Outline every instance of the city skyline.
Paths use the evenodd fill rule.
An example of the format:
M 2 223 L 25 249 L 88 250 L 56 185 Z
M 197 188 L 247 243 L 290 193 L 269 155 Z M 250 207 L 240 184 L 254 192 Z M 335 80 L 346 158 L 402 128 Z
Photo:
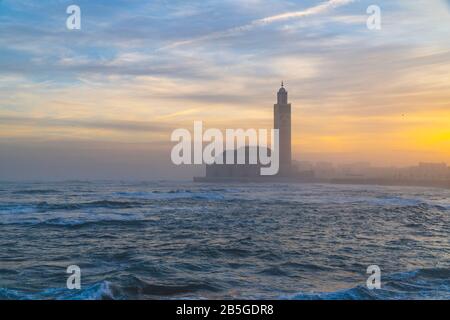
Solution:
M 78 1 L 82 14 L 81 30 L 67 30 L 65 26 L 67 1 L 38 3 L 5 0 L 0 3 L 2 19 L 0 31 L 0 143 L 1 179 L 126 178 L 189 178 L 198 169 L 174 169 L 167 164 L 170 152 L 170 132 L 177 127 L 190 127 L 195 120 L 203 120 L 209 128 L 272 128 L 273 89 L 284 78 L 293 108 L 292 126 L 293 160 L 328 161 L 340 163 L 366 161 L 382 166 L 408 166 L 423 162 L 450 162 L 450 46 L 446 40 L 450 36 L 449 1 L 410 1 L 403 3 L 380 1 L 382 30 L 369 30 L 366 26 L 368 1 L 224 1 L 154 2 L 150 3 L 115 1 L 104 4 Z

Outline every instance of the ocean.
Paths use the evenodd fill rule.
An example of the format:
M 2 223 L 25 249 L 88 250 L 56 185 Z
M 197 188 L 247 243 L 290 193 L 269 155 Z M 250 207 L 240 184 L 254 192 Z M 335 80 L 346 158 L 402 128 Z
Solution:
M 0 299 L 450 299 L 450 190 L 426 188 L 313 184 L 198 184 L 190 182 L 98 182 L 69 181 L 65 182 L 0 182 Z M 81 290 L 69 290 L 66 286 L 67 277 L 66 268 L 75 264 L 81 268 Z M 370 290 L 366 287 L 367 269 L 372 264 L 381 268 L 381 289 Z

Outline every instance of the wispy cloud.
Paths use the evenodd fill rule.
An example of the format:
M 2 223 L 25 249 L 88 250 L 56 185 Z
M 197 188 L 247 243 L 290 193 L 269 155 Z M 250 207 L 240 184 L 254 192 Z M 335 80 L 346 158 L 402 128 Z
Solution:
M 260 19 L 254 20 L 247 24 L 221 31 L 215 32 L 199 37 L 175 42 L 158 50 L 172 49 L 180 46 L 192 44 L 200 42 L 218 39 L 235 35 L 252 29 L 261 26 L 283 21 L 321 14 L 331 9 L 352 3 L 355 0 L 328 0 L 330 1 L 323 2 L 318 5 L 299 11 L 288 12 L 281 14 L 265 17 Z
M 275 22 L 281 21 L 313 15 L 319 14 L 324 12 L 332 8 L 341 6 L 346 5 L 354 1 L 355 0 L 329 0 L 331 1 L 324 2 L 316 6 L 307 9 L 302 11 L 289 12 L 282 14 L 267 17 L 253 21 L 250 25 L 254 26 L 267 24 Z
M 122 131 L 154 132 L 169 132 L 170 127 L 161 123 L 153 123 L 146 121 L 135 121 L 91 120 L 69 119 L 39 118 L 24 117 L 4 116 L 0 116 L 0 125 L 15 125 L 35 127 L 41 127 L 50 128 L 48 127 L 59 128 L 70 127 L 75 128 L 96 129 Z

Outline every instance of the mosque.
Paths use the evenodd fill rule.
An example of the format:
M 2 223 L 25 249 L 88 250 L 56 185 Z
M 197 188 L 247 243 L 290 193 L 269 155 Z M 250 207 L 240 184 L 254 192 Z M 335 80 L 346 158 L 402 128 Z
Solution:
M 274 106 L 274 129 L 279 129 L 279 169 L 278 174 L 271 176 L 260 176 L 260 170 L 262 166 L 258 158 L 258 164 L 224 164 L 216 164 L 206 165 L 206 175 L 203 177 L 195 177 L 193 181 L 200 182 L 221 182 L 232 181 L 247 182 L 270 181 L 309 181 L 314 179 L 313 172 L 299 172 L 293 163 L 292 159 L 291 134 L 291 105 L 288 101 L 288 93 L 284 87 L 283 81 L 277 95 L 277 102 Z M 251 148 L 259 148 L 246 146 L 245 149 L 246 159 L 248 159 Z M 237 155 L 237 150 L 232 150 L 235 159 Z M 225 151 L 222 156 L 225 158 L 225 153 L 231 151 Z M 269 155 L 271 150 L 267 150 Z

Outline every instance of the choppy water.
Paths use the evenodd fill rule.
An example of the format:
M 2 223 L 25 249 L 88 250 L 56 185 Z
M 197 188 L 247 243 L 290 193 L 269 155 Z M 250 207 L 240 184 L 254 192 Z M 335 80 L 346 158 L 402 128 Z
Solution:
M 153 182 L 144 183 L 92 182 L 63 182 L 57 183 L 0 183 L 0 299 L 176 299 L 180 298 L 343 299 L 450 299 L 450 190 L 395 187 L 275 184 L 271 185 L 247 184 L 208 184 Z M 367 265 L 378 264 L 382 270 L 382 290 L 368 290 L 365 286 Z M 66 267 L 73 264 L 80 266 L 82 273 L 82 290 L 66 290 Z

